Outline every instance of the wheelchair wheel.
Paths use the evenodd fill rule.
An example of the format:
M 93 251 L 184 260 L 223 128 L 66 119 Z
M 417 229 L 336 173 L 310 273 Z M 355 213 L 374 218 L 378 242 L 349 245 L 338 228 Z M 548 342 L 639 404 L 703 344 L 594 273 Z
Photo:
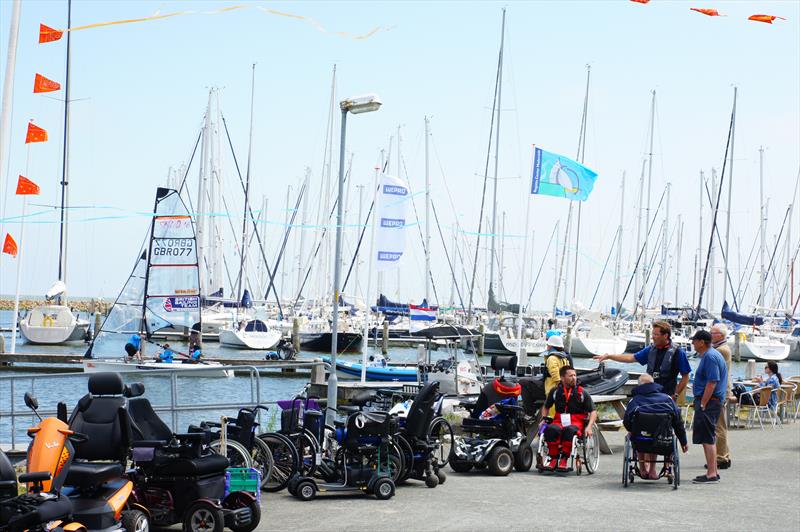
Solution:
M 301 475 L 309 477 L 313 476 L 317 466 L 317 454 L 319 451 L 319 445 L 314 436 L 308 429 L 304 429 L 302 433 L 298 434 L 293 440 L 300 459 Z
M 398 483 L 403 476 L 406 470 L 403 452 L 395 440 L 389 446 L 388 460 L 382 450 L 376 450 L 369 458 L 368 465 L 377 471 L 386 472 L 387 465 L 389 476 L 394 483 Z
M 253 461 L 250 452 L 240 443 L 234 440 L 228 439 L 226 445 L 226 456 L 230 462 L 229 467 L 246 468 L 253 467 Z M 221 440 L 217 439 L 209 443 L 209 448 L 214 452 L 221 455 Z
M 411 475 L 414 468 L 414 462 L 415 460 L 413 448 L 406 438 L 402 434 L 398 433 L 393 436 L 395 442 L 402 453 L 403 459 L 403 471 L 395 482 L 398 484 L 405 482 Z
M 428 433 L 429 440 L 435 443 L 434 458 L 438 467 L 444 467 L 448 462 L 450 456 L 450 452 L 454 441 L 454 435 L 452 427 L 448 421 L 442 417 L 437 417 L 432 420 Z
M 514 464 L 514 457 L 509 448 L 497 446 L 491 451 L 487 460 L 489 469 L 493 476 L 506 476 L 512 471 Z
M 273 458 L 273 465 L 269 476 L 265 482 L 262 482 L 262 490 L 269 492 L 276 492 L 282 490 L 288 485 L 289 481 L 299 470 L 299 458 L 297 450 L 289 439 L 283 435 L 278 433 L 263 433 L 258 436 L 259 440 L 266 444 L 270 451 Z
M 523 440 L 523 442 L 517 451 L 514 456 L 514 467 L 517 472 L 526 472 L 530 470 L 532 466 L 534 458 L 534 454 L 532 448 L 527 440 Z
M 251 457 L 255 468 L 259 470 L 261 477 L 261 482 L 260 487 L 264 487 L 271 475 L 274 464 L 272 453 L 268 445 L 262 440 L 258 438 L 254 438 L 253 443 L 253 448 L 251 452 Z
M 473 469 L 473 465 L 470 461 L 466 460 L 462 460 L 457 457 L 452 449 L 451 450 L 448 461 L 450 467 L 454 472 L 459 473 L 467 473 Z
M 627 435 L 625 438 L 624 449 L 623 462 L 622 481 L 623 487 L 628 487 L 629 482 L 630 468 L 632 449 L 630 440 Z
M 224 515 L 222 509 L 214 505 L 207 501 L 201 500 L 191 505 L 185 514 L 183 525 L 183 530 L 190 532 L 222 532 L 224 528 Z
M 593 474 L 597 469 L 599 465 L 600 451 L 598 431 L 599 430 L 596 426 L 595 428 L 590 436 L 584 438 L 583 446 L 583 462 L 586 468 L 586 470 L 589 474 Z
M 680 484 L 680 447 L 678 443 L 677 438 L 674 439 L 673 454 L 673 461 L 672 466 L 673 480 L 672 484 L 674 490 L 677 490 Z

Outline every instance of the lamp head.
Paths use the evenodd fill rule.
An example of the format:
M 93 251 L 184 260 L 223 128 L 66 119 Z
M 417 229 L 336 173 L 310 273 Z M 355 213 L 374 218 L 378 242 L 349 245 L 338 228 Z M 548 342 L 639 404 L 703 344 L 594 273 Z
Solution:
M 367 94 L 357 97 L 344 99 L 340 103 L 340 110 L 354 114 L 356 114 L 376 111 L 381 107 L 382 103 L 378 96 L 374 94 Z

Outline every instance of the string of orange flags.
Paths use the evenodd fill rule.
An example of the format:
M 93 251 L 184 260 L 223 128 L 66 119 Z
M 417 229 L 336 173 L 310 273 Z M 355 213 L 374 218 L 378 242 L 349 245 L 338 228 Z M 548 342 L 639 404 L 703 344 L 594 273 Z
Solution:
M 787 20 L 786 18 L 778 16 L 762 14 L 755 14 L 750 16 L 746 20 L 771 24 L 776 20 Z M 723 17 L 728 16 L 721 14 L 717 9 L 689 7 L 691 11 L 697 12 L 710 17 Z M 644 5 L 645 4 L 649 4 L 651 0 L 628 0 L 631 2 Z
M 263 13 L 304 22 L 312 26 L 320 32 L 337 36 L 343 38 L 355 40 L 365 40 L 380 32 L 390 31 L 392 27 L 376 27 L 364 34 L 353 34 L 342 31 L 329 31 L 320 23 L 313 18 L 254 5 L 240 5 L 230 6 L 208 11 L 181 11 L 163 14 L 158 11 L 152 15 L 144 17 L 101 22 L 78 26 L 63 30 L 52 28 L 44 24 L 40 24 L 39 44 L 58 41 L 65 33 L 116 25 L 155 21 L 179 16 L 194 15 L 216 15 L 244 9 L 255 9 Z

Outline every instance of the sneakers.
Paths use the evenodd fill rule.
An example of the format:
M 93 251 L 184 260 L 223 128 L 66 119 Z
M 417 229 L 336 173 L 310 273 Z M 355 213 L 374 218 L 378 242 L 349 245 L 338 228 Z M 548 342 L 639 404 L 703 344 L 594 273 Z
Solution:
M 732 460 L 728 460 L 717 464 L 717 468 L 720 469 L 726 469 L 730 468 L 732 464 L 731 461 Z
M 556 457 L 552 457 L 548 456 L 545 461 L 543 468 L 546 471 L 554 471 L 556 467 L 557 459 Z
M 558 462 L 558 466 L 556 470 L 559 472 L 568 472 L 572 470 L 572 469 L 569 465 L 568 458 L 564 457 L 562 457 Z
M 698 484 L 705 484 L 720 483 L 720 477 L 718 474 L 716 477 L 710 478 L 705 475 L 701 475 L 693 478 L 693 483 Z

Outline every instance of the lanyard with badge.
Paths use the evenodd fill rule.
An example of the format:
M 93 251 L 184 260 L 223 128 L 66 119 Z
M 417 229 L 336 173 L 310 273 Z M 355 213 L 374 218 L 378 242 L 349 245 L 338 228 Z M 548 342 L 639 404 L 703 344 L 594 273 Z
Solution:
M 561 425 L 565 427 L 571 425 L 571 417 L 570 413 L 566 412 L 566 411 L 569 406 L 569 400 L 573 391 L 571 387 L 570 390 L 564 389 L 565 402 L 565 412 L 560 413 L 560 417 Z

